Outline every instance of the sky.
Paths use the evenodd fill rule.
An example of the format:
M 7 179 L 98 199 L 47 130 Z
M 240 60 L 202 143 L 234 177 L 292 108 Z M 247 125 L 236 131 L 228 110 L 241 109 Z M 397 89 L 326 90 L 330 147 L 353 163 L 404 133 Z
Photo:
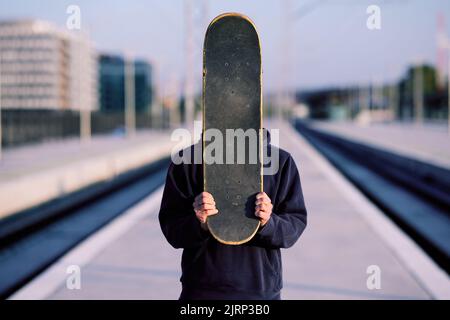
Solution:
M 63 28 L 68 17 L 66 10 L 69 5 L 78 5 L 81 10 L 81 29 L 88 34 L 99 52 L 125 54 L 151 60 L 155 66 L 157 81 L 167 87 L 171 85 L 180 87 L 185 77 L 186 53 L 185 37 L 186 33 L 186 1 L 192 4 L 194 72 L 196 87 L 200 91 L 203 39 L 208 23 L 217 15 L 230 11 L 243 13 L 253 20 L 258 30 L 262 47 L 264 91 L 273 91 L 283 87 L 294 89 L 310 89 L 334 86 L 364 85 L 373 82 L 378 83 L 396 81 L 404 74 L 408 65 L 419 62 L 436 63 L 436 22 L 438 13 L 442 13 L 446 20 L 446 32 L 450 36 L 450 1 L 444 0 L 249 0 L 176 0 L 156 1 L 129 0 L 125 1 L 113 0 L 17 0 L 11 1 L 1 0 L 0 5 L 0 19 L 36 18 L 50 21 Z M 369 16 L 366 12 L 367 7 L 374 4 L 381 8 L 381 30 L 369 30 L 365 24 Z

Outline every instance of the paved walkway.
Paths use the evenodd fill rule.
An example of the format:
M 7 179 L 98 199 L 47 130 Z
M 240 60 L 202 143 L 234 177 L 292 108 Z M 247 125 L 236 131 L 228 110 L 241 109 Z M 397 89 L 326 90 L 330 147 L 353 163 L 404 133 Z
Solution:
M 308 228 L 294 247 L 283 251 L 284 287 L 282 295 L 283 299 L 426 299 L 446 296 L 450 288 L 447 276 L 429 260 L 427 256 L 347 182 L 304 140 L 285 124 L 273 123 L 272 128 L 281 128 L 280 140 L 282 146 L 290 151 L 299 166 L 309 217 Z M 172 249 L 162 236 L 157 219 L 161 190 L 148 198 L 90 238 L 17 294 L 14 298 L 69 299 L 177 299 L 180 291 L 179 279 L 181 250 Z M 71 264 L 81 265 L 81 290 L 70 290 L 66 288 L 66 267 Z M 377 265 L 381 271 L 381 290 L 369 290 L 366 284 L 368 276 L 367 269 L 369 265 Z
M 348 138 L 357 141 L 383 148 L 387 150 L 420 160 L 431 163 L 450 169 L 450 136 L 448 133 L 447 126 L 428 124 L 421 125 L 405 123 L 394 123 L 363 125 L 347 122 L 314 122 L 313 125 L 319 128 Z

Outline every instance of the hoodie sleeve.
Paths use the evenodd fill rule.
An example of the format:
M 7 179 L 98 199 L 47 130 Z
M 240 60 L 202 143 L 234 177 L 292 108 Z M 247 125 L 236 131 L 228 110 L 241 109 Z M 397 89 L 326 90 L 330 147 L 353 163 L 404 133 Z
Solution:
M 202 229 L 193 209 L 193 202 L 195 197 L 189 173 L 185 165 L 175 165 L 172 163 L 168 170 L 159 216 L 159 220 L 162 231 L 169 243 L 175 248 L 194 248 L 200 246 L 208 236 L 208 233 Z
M 255 236 L 256 243 L 261 246 L 271 248 L 287 248 L 293 246 L 300 236 L 306 227 L 307 221 L 307 213 L 304 202 L 298 170 L 293 159 L 289 156 L 281 170 L 279 189 L 277 193 L 277 199 L 272 199 L 274 206 L 271 217 L 264 227 L 261 228 Z

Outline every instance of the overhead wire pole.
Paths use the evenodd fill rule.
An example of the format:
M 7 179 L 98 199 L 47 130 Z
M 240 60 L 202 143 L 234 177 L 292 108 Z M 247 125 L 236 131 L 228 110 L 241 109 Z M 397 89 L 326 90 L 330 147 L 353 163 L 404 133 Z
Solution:
M 292 20 L 291 16 L 292 12 L 292 0 L 285 0 L 285 37 L 284 46 L 283 50 L 285 54 L 284 65 L 283 76 L 284 74 L 284 80 L 283 111 L 285 117 L 288 110 L 293 106 L 291 105 L 292 99 L 292 93 L 290 89 L 292 78 L 291 70 L 293 66 L 293 47 L 292 42 L 294 38 L 293 35 Z
M 159 62 L 156 60 L 152 60 L 152 89 L 151 87 L 152 93 L 152 103 L 150 113 L 151 111 L 151 122 L 153 128 L 158 128 L 162 127 L 161 123 L 162 119 L 162 105 L 160 99 L 160 94 L 159 89 L 160 91 L 159 80 Z M 158 123 L 157 121 L 158 118 Z
M 448 133 L 450 137 L 450 39 L 447 39 L 447 55 L 448 53 L 447 62 L 447 93 L 448 113 Z
M 208 0 L 203 0 L 202 5 L 202 9 L 203 27 L 206 29 L 207 26 L 209 21 L 209 7 Z
M 191 126 L 194 118 L 194 98 L 193 94 L 194 76 L 193 67 L 194 63 L 193 32 L 193 19 L 192 0 L 184 0 L 185 31 L 185 73 L 184 86 L 185 118 L 184 120 L 186 125 Z
M 79 136 L 81 142 L 89 142 L 91 139 L 91 106 L 88 102 L 87 96 L 89 95 L 89 91 L 88 87 L 92 84 L 85 83 L 80 77 L 77 77 L 76 82 L 76 90 L 78 91 L 77 104 L 75 106 L 79 113 Z M 72 49 L 76 61 L 74 67 L 80 70 L 85 70 L 86 64 L 92 62 L 83 60 L 83 51 L 87 50 L 91 54 L 88 41 L 90 41 L 86 33 L 81 30 L 76 28 L 71 30 L 71 35 L 75 48 Z
M 135 132 L 135 70 L 134 61 L 130 56 L 126 56 L 125 61 L 125 120 L 126 136 L 130 137 L 134 136 Z
M 423 111 L 424 107 L 423 90 L 423 68 L 421 63 L 417 63 L 415 68 L 413 70 L 413 87 L 414 93 L 413 97 L 414 105 L 414 116 L 416 124 L 423 124 Z
M 447 50 L 447 113 L 448 111 L 447 118 L 447 127 L 448 134 L 450 137 L 450 38 L 445 38 L 445 43 L 444 43 Z
M 372 76 L 370 80 L 369 105 L 369 114 L 370 116 L 373 112 L 375 108 L 376 96 L 375 97 L 376 93 L 375 86 L 376 88 L 375 82 L 375 78 Z
M 398 89 L 397 84 L 394 83 L 389 86 L 388 85 L 389 97 L 389 108 L 392 114 L 392 120 L 397 120 L 398 114 Z
M 437 43 L 440 52 L 447 50 L 447 93 L 448 97 L 447 102 L 447 113 L 448 111 L 447 119 L 447 123 L 448 127 L 447 130 L 450 137 L 450 38 L 446 36 L 445 29 L 444 17 L 440 15 L 438 24 Z M 444 75 L 442 78 L 446 81 Z M 441 62 L 441 60 L 437 62 Z
M 436 42 L 437 47 L 436 54 L 436 67 L 437 71 L 436 74 L 436 78 L 439 88 L 446 90 L 445 86 L 446 80 L 446 76 L 445 78 L 447 67 L 446 63 L 447 55 L 447 39 L 446 32 L 445 17 L 442 12 L 439 12 L 437 16 L 436 35 Z
M 301 19 L 314 10 L 319 6 L 329 0 L 315 0 L 302 5 L 299 9 L 293 11 L 293 4 L 291 0 L 285 0 L 282 2 L 283 8 L 282 20 L 282 25 L 284 29 L 283 32 L 281 47 L 282 60 L 281 65 L 281 76 L 278 81 L 278 87 L 279 85 L 276 101 L 277 99 L 278 108 L 277 117 L 281 118 L 284 112 L 290 107 L 292 107 L 293 97 L 288 87 L 293 79 L 291 71 L 294 57 L 293 50 L 295 41 L 294 32 L 294 23 Z
M 369 111 L 370 89 L 371 82 L 368 82 L 365 86 L 363 85 L 359 86 L 358 89 L 358 95 L 359 113 L 360 115 L 358 123 L 361 125 L 366 125 L 367 123 L 367 115 Z
M 291 41 L 293 41 L 292 32 L 292 24 L 293 20 L 292 13 L 292 5 L 291 0 L 285 0 L 281 3 L 283 5 L 281 18 L 282 22 L 281 50 L 281 64 L 280 68 L 281 74 L 279 78 L 277 100 L 278 108 L 277 117 L 281 119 L 284 115 L 289 106 L 290 102 L 289 90 L 288 88 L 290 80 L 290 70 L 292 66 L 292 61 L 291 56 L 292 52 Z
M 388 109 L 392 117 L 391 120 L 394 121 L 398 120 L 399 112 L 399 91 L 397 82 L 394 80 L 390 80 L 392 81 L 391 83 L 387 85 Z M 393 74 L 397 75 L 399 72 L 398 73 L 398 68 L 396 67 L 392 64 L 390 64 L 388 70 L 388 74 L 394 77 Z
M 2 100 L 2 51 L 0 51 L 0 161 L 2 158 L 2 144 L 3 146 L 2 139 Z
M 87 84 L 82 82 L 80 77 L 78 79 L 79 99 L 80 107 L 79 105 L 80 119 L 80 136 L 82 142 L 89 142 L 91 139 L 91 112 L 90 107 L 86 100 L 86 96 L 89 92 L 83 92 L 83 88 L 87 88 Z M 79 43 L 78 54 L 78 67 L 83 69 L 84 64 L 82 60 L 82 54 L 81 50 L 86 49 L 87 48 L 83 48 L 84 44 L 80 34 L 79 40 L 78 38 Z M 90 61 L 85 62 L 90 64 Z

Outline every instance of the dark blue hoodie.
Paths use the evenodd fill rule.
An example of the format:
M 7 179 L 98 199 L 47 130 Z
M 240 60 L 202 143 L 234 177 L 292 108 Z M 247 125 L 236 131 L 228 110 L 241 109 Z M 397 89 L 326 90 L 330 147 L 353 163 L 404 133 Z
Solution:
M 219 243 L 208 232 L 203 230 L 193 211 L 194 198 L 203 191 L 203 172 L 201 164 L 171 164 L 168 171 L 159 217 L 161 228 L 168 242 L 175 248 L 183 248 L 182 263 L 182 291 L 180 299 L 279 299 L 282 286 L 282 268 L 280 248 L 290 248 L 299 238 L 306 226 L 307 216 L 301 187 L 299 174 L 294 161 L 289 153 L 279 149 L 279 171 L 274 175 L 265 175 L 263 182 L 264 190 L 273 202 L 273 213 L 266 225 L 259 230 L 252 240 L 242 245 L 227 245 Z M 269 154 L 275 147 L 269 146 Z

